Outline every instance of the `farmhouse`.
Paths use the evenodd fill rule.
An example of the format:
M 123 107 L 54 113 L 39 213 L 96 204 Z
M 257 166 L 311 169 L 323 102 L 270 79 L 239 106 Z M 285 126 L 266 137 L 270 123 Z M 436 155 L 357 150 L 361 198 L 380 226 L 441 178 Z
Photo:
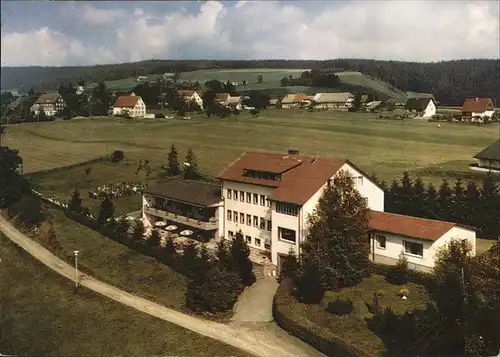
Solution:
M 256 152 L 246 152 L 220 173 L 218 177 L 221 181 L 224 214 L 220 213 L 219 235 L 230 240 L 236 232 L 241 231 L 250 247 L 264 255 L 269 255 L 273 264 L 280 267 L 280 261 L 292 249 L 300 256 L 300 245 L 308 235 L 308 215 L 313 213 L 325 188 L 340 170 L 344 170 L 352 175 L 356 188 L 365 199 L 370 210 L 368 218 L 372 250 L 370 259 L 386 264 L 395 264 L 401 252 L 407 257 L 413 269 L 428 271 L 434 266 L 435 250 L 453 238 L 468 239 L 475 248 L 475 231 L 453 223 L 428 220 L 407 216 L 384 213 L 384 192 L 359 168 L 348 160 L 336 158 L 325 158 L 300 155 L 297 150 L 289 150 L 288 154 L 283 154 Z
M 30 111 L 37 115 L 43 110 L 46 116 L 54 116 L 58 112 L 64 109 L 66 105 L 63 99 L 59 94 L 55 93 L 56 94 L 42 94 L 31 107 Z
M 491 170 L 500 170 L 500 140 L 496 141 L 489 146 L 480 152 L 473 156 L 478 160 L 478 166 L 481 168 L 485 168 Z
M 181 230 L 186 229 L 192 231 L 192 235 L 200 236 L 207 240 L 218 236 L 219 224 L 223 223 L 219 216 L 223 212 L 222 205 L 220 185 L 211 184 L 198 181 L 180 180 L 173 179 L 161 182 L 157 182 L 147 188 L 143 194 L 142 211 L 143 219 L 147 228 L 158 226 L 166 227 L 174 225 Z
M 199 107 L 203 109 L 203 101 L 201 97 L 196 91 L 190 90 L 178 90 L 177 92 L 183 101 L 189 103 L 193 103 L 199 106 Z
M 351 93 L 347 92 L 343 93 L 317 93 L 312 99 L 312 104 L 313 108 L 320 109 L 332 109 L 347 110 L 350 106 L 351 101 L 354 97 Z
M 287 95 L 281 100 L 282 108 L 294 108 L 299 107 L 306 104 L 310 101 L 310 96 L 307 95 L 303 93 L 299 93 L 295 94 L 289 94 Z
M 384 212 L 372 211 L 368 215 L 368 224 L 370 231 L 370 259 L 377 263 L 393 265 L 397 262 L 399 255 L 403 254 L 408 261 L 409 268 L 420 271 L 429 272 L 434 267 L 437 250 L 455 238 L 468 240 L 472 246 L 472 252 L 475 253 L 475 231 L 469 228 L 454 223 L 407 216 Z
M 145 117 L 146 113 L 146 108 L 145 104 L 140 96 L 136 96 L 133 92 L 129 95 L 122 95 L 117 98 L 115 103 L 113 107 L 113 115 L 117 116 L 118 115 L 128 115 L 133 118 L 140 117 Z
M 216 96 L 216 101 L 223 106 L 233 108 L 240 110 L 242 109 L 242 105 L 241 104 L 242 100 L 241 97 L 233 97 L 228 93 L 217 93 Z
M 372 101 L 368 103 L 367 102 L 365 109 L 366 111 L 371 112 L 375 112 L 379 110 L 381 106 L 382 102 L 380 101 Z
M 430 118 L 436 114 L 436 104 L 432 98 L 409 98 L 406 103 L 405 108 L 408 112 L 414 114 L 414 118 Z
M 494 107 L 491 98 L 475 98 L 469 98 L 465 99 L 464 103 L 461 109 L 462 115 L 463 117 L 468 118 L 479 117 L 483 118 L 487 117 L 491 118 L 494 113 Z

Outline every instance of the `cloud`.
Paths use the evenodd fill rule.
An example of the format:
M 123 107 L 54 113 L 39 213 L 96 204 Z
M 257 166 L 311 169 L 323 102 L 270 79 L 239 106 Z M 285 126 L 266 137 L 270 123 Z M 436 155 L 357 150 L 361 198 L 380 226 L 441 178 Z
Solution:
M 62 15 L 73 18 L 81 23 L 92 26 L 108 26 L 127 16 L 127 12 L 120 9 L 111 9 L 99 8 L 88 4 L 66 3 L 64 7 L 61 10 Z
M 135 61 L 154 58 L 179 59 L 213 58 L 230 59 L 256 59 L 260 58 L 311 59 L 347 58 L 351 57 L 419 61 L 432 61 L 462 58 L 499 58 L 499 2 L 429 2 L 425 1 L 377 2 L 326 2 L 320 3 L 239 1 L 235 3 L 208 1 L 200 4 L 199 10 L 193 12 L 182 9 L 162 13 L 161 8 L 152 8 L 142 1 L 140 8 L 105 9 L 86 4 L 72 4 L 80 21 L 100 28 L 87 27 L 85 31 L 93 31 L 92 41 L 84 41 L 76 34 L 71 37 L 45 27 L 33 32 L 2 34 L 2 61 L 14 64 L 58 64 L 116 62 Z M 50 55 L 46 49 L 61 51 Z M 13 38 L 19 38 L 24 45 L 19 45 Z M 37 46 L 41 41 L 45 41 L 46 47 Z M 112 39 L 104 44 L 104 38 Z

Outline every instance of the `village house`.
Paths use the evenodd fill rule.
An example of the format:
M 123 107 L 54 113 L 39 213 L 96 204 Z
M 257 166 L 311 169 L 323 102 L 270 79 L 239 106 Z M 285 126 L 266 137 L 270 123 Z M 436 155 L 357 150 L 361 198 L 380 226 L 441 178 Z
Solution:
M 203 108 L 203 101 L 201 97 L 198 93 L 198 92 L 191 90 L 178 90 L 177 92 L 178 94 L 184 102 L 189 103 L 193 103 L 200 107 L 202 110 Z
M 368 112 L 375 112 L 380 110 L 382 103 L 382 101 L 371 101 L 366 104 L 365 109 Z
M 306 105 L 310 102 L 311 98 L 311 97 L 303 93 L 297 93 L 295 94 L 289 94 L 284 97 L 281 101 L 281 107 L 285 109 L 294 108 L 300 107 Z
M 406 103 L 405 108 L 409 113 L 413 114 L 415 118 L 425 119 L 430 118 L 436 114 L 436 104 L 432 98 L 409 98 Z
M 478 167 L 483 168 L 490 170 L 500 170 L 500 140 L 496 141 L 483 150 L 475 155 L 474 154 L 474 158 L 478 160 Z
M 469 98 L 465 99 L 462 108 L 461 107 L 462 116 L 465 120 L 476 117 L 485 118 L 491 118 L 495 111 L 493 103 L 490 98 L 479 98 Z
M 221 179 L 224 213 L 218 216 L 221 221 L 219 234 L 226 239 L 231 239 L 237 231 L 241 231 L 250 247 L 270 257 L 270 261 L 279 269 L 281 260 L 292 248 L 300 257 L 300 245 L 308 235 L 308 215 L 313 213 L 325 188 L 340 170 L 345 170 L 353 177 L 355 186 L 366 201 L 370 211 L 368 219 L 372 252 L 369 259 L 386 264 L 395 264 L 401 253 L 406 256 L 412 268 L 417 270 L 428 271 L 434 266 L 435 250 L 453 238 L 468 239 L 475 248 L 475 231 L 453 223 L 428 220 L 408 216 L 392 215 L 384 212 L 384 191 L 371 180 L 367 174 L 349 160 L 334 158 L 327 158 L 299 155 L 298 151 L 293 150 L 285 154 L 254 152 L 246 152 L 220 173 L 217 178 Z M 387 240 L 384 244 L 382 236 Z
M 237 96 L 233 97 L 228 93 L 217 93 L 216 96 L 216 101 L 221 105 L 228 108 L 241 110 L 243 108 L 242 105 L 242 100 L 240 96 Z
M 350 107 L 354 97 L 351 93 L 347 92 L 342 93 L 318 93 L 312 98 L 312 102 L 311 106 L 316 109 L 327 109 L 346 110 Z
M 124 95 L 118 96 L 112 110 L 112 115 L 117 116 L 124 115 L 128 115 L 133 118 L 142 118 L 146 116 L 146 106 L 141 97 L 132 93 L 129 95 Z
M 370 260 L 377 263 L 392 265 L 396 264 L 400 255 L 406 257 L 410 269 L 426 272 L 430 272 L 435 265 L 437 250 L 456 238 L 467 240 L 471 243 L 473 255 L 475 251 L 476 237 L 473 229 L 455 223 L 408 216 L 384 212 L 370 211 L 368 215 L 368 226 L 370 230 Z
M 46 116 L 50 117 L 56 115 L 56 113 L 62 110 L 66 107 L 66 104 L 61 96 L 57 92 L 52 94 L 42 94 L 30 108 L 30 111 L 37 115 L 43 110 Z
M 200 238 L 206 241 L 219 236 L 219 225 L 223 224 L 220 216 L 223 212 L 220 185 L 216 185 L 199 181 L 181 180 L 171 179 L 148 186 L 143 195 L 142 204 L 142 214 L 143 220 L 147 229 L 158 227 L 168 228 L 168 226 L 175 226 L 179 232 L 186 230 L 192 232 L 188 235 Z

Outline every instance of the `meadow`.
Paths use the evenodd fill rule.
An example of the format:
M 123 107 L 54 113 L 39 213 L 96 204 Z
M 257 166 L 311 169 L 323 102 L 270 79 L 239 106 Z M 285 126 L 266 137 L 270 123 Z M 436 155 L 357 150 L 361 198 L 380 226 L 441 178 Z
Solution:
M 0 284 L 2 291 L 0 295 L 0 351 L 6 355 L 33 356 L 151 356 L 169 355 L 190 356 L 249 356 L 247 353 L 122 305 L 81 287 L 77 296 L 73 292 L 73 283 L 32 259 L 29 255 L 9 241 L 6 237 L 0 234 L 0 254 L 2 258 L 0 273 Z M 143 284 L 158 285 L 153 280 Z M 141 267 L 134 267 L 135 271 Z M 164 286 L 164 280 L 160 280 Z

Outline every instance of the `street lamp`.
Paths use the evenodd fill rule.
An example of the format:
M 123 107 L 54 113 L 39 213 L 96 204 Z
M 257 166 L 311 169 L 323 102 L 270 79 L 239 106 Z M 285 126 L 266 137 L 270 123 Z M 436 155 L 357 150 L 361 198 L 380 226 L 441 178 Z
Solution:
M 76 250 L 73 252 L 75 257 L 75 288 L 78 288 L 78 261 L 77 259 L 79 251 L 77 250 Z

